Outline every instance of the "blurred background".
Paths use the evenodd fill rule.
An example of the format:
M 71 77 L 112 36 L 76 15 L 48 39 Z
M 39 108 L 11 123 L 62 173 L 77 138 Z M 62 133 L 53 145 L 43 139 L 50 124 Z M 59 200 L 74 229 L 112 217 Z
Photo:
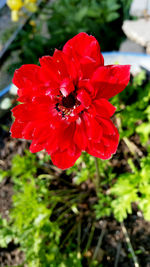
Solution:
M 134 266 L 150 267 L 150 145 L 150 80 L 150 0 L 31 0 L 0 0 L 0 266 L 46 267 L 53 266 L 67 267 L 74 266 L 97 266 L 101 267 Z M 101 188 L 99 193 L 95 192 L 94 180 L 96 171 L 93 158 L 84 153 L 74 167 L 64 172 L 53 166 L 49 157 L 43 151 L 34 155 L 28 152 L 29 142 L 10 138 L 9 130 L 13 119 L 9 111 L 16 103 L 16 97 L 17 88 L 11 83 L 14 71 L 24 64 L 39 64 L 38 59 L 44 55 L 52 55 L 55 48 L 61 49 L 68 40 L 78 33 L 83 31 L 96 37 L 99 42 L 106 64 L 131 64 L 131 81 L 127 88 L 118 96 L 111 101 L 117 108 L 116 118 L 112 118 L 120 133 L 120 142 L 117 154 L 108 161 L 99 161 L 99 165 L 101 180 Z

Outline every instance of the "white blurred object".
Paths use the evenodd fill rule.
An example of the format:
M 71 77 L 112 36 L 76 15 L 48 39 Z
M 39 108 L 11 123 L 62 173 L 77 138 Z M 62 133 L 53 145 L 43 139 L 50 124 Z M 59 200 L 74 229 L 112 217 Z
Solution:
M 11 100 L 9 97 L 5 97 L 7 98 L 4 98 L 0 104 L 0 109 L 3 110 L 8 110 L 11 106 L 12 105 Z
M 9 91 L 11 95 L 16 95 L 17 93 L 18 88 L 13 84 L 12 84 L 10 88 L 10 91 Z
M 136 43 L 131 40 L 127 39 L 125 39 L 121 44 L 119 50 L 119 52 L 128 52 L 132 53 L 131 52 L 135 53 L 139 53 L 141 54 L 145 53 L 144 47 L 143 47 L 140 45 Z
M 130 14 L 131 16 L 142 17 L 146 15 L 150 15 L 150 0 L 133 0 L 132 5 L 131 3 Z
M 146 48 L 146 51 L 149 52 L 150 50 L 150 19 L 146 19 L 142 18 L 135 21 L 127 20 L 123 22 L 123 24 L 122 28 L 127 37 L 132 40 Z

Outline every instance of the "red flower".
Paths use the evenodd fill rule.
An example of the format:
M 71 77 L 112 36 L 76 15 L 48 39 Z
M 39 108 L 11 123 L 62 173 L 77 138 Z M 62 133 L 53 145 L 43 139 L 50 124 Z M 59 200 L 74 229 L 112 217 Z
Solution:
M 15 120 L 11 128 L 12 137 L 32 140 L 30 151 L 33 153 L 45 149 L 51 156 L 52 162 L 61 169 L 72 167 L 83 151 L 87 151 L 91 155 L 104 159 L 110 158 L 113 153 L 115 153 L 118 145 L 119 137 L 118 131 L 109 118 L 115 113 L 115 107 L 107 101 L 108 99 L 121 92 L 127 86 L 130 76 L 129 72 L 130 66 L 126 65 L 118 65 L 104 66 L 104 60 L 100 50 L 99 44 L 95 38 L 84 33 L 80 33 L 65 44 L 63 51 L 55 50 L 53 57 L 45 56 L 40 59 L 40 66 L 34 65 L 24 65 L 19 69 L 15 71 L 13 82 L 18 88 L 18 101 L 23 103 L 13 108 L 13 113 Z

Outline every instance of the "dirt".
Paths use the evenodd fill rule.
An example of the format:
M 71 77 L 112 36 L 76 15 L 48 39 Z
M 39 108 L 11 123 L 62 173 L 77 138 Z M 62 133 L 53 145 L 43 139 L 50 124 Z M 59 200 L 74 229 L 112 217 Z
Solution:
M 22 264 L 24 257 L 23 253 L 18 249 L 20 248 L 15 247 L 14 244 L 9 244 L 8 248 L 6 249 L 1 250 L 0 248 L 0 265 L 1 267 L 12 266 L 20 266 L 18 265 Z
M 95 249 L 96 248 L 100 238 L 102 237 L 101 245 L 95 258 L 105 267 L 133 267 L 135 266 L 132 258 L 120 224 L 111 216 L 108 218 L 104 218 L 95 222 L 93 215 L 90 212 L 90 208 L 96 201 L 96 196 L 93 185 L 91 181 L 88 181 L 80 186 L 79 190 L 85 192 L 88 190 L 89 193 L 87 198 L 79 204 L 78 209 L 80 210 L 81 218 L 76 217 L 76 220 L 81 219 L 82 238 L 81 247 L 85 246 L 87 238 L 92 229 L 92 225 L 94 225 L 94 235 L 89 250 L 84 254 L 83 267 L 89 266 L 87 262 L 89 258 L 93 257 Z M 144 220 L 141 212 L 138 210 L 135 204 L 133 206 L 133 213 L 129 216 L 125 222 L 125 226 L 127 230 L 131 242 L 141 267 L 150 267 L 150 223 Z M 0 135 L 0 169 L 6 170 L 10 168 L 12 159 L 15 154 L 24 155 L 24 149 L 29 148 L 29 142 L 21 140 L 13 139 L 10 137 L 8 131 L 4 131 L 4 125 L 9 128 L 11 124 L 11 118 L 10 114 L 8 114 L 1 120 Z M 23 262 L 24 256 L 22 252 L 12 243 L 10 243 L 7 249 L 0 248 L 0 267 L 13 266 L 17 266 Z M 9 218 L 9 211 L 11 207 L 11 200 L 13 193 L 13 185 L 11 179 L 5 178 L 0 184 L 0 214 L 7 219 Z M 116 173 L 119 173 L 120 169 L 124 172 L 131 170 L 127 163 L 127 159 L 131 154 L 124 141 L 121 141 L 116 155 L 111 159 L 110 163 L 115 169 Z M 145 152 L 144 148 L 141 149 L 138 136 L 134 136 L 129 140 L 132 142 L 141 150 L 144 155 Z M 60 179 L 65 176 L 65 172 L 58 174 L 60 175 Z M 58 185 L 57 184 L 53 184 L 54 188 Z M 137 160 L 135 154 L 135 162 Z

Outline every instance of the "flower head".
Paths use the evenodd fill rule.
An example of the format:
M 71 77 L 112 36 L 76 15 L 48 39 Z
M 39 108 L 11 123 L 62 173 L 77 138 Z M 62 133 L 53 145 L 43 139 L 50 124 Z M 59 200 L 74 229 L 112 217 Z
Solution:
M 11 15 L 12 21 L 18 21 L 19 17 L 19 11 L 23 6 L 23 1 L 21 0 L 7 0 L 7 4 L 8 6 L 12 11 L 11 10 Z
M 20 11 L 22 7 L 26 8 L 28 11 L 33 12 L 37 11 L 37 0 L 23 0 L 25 1 L 21 0 L 7 0 L 7 4 L 8 6 L 11 10 L 11 17 L 13 22 L 14 20 L 14 22 L 19 20 L 19 17 L 21 14 L 22 13 L 18 11 Z
M 99 44 L 95 38 L 84 33 L 80 33 L 65 44 L 62 51 L 56 50 L 53 56 L 43 56 L 40 60 L 40 66 L 34 65 L 24 65 L 19 69 L 15 71 L 13 82 L 18 88 L 18 101 L 23 103 L 18 105 L 12 110 L 15 120 L 11 128 L 12 137 L 32 140 L 30 147 L 30 151 L 34 153 L 45 149 L 51 156 L 52 162 L 60 168 L 65 169 L 73 166 L 75 162 L 81 154 L 83 150 L 94 156 L 104 159 L 110 158 L 113 153 L 115 153 L 118 145 L 119 135 L 117 130 L 110 118 L 115 113 L 115 107 L 107 100 L 120 92 L 127 86 L 130 76 L 130 66 L 126 65 L 114 65 L 104 66 L 104 60 L 100 50 Z

